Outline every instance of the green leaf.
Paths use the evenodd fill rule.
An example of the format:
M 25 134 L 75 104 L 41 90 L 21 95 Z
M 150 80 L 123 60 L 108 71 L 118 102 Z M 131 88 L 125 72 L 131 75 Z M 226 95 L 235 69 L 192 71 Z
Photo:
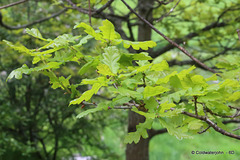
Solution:
M 214 101 L 222 99 L 224 97 L 218 92 L 216 92 L 212 91 L 214 92 L 209 92 L 205 95 L 198 98 L 199 103 L 200 102 L 203 102 Z
M 141 135 L 144 138 L 148 138 L 148 136 L 147 129 L 151 129 L 153 121 L 152 119 L 146 119 L 144 123 L 138 123 L 140 124 L 136 126 L 136 130 L 137 128 L 136 132 L 131 132 L 127 134 L 129 135 L 125 136 L 124 143 L 128 143 L 131 144 L 132 142 L 137 143 L 139 142 Z
M 177 126 L 176 128 L 173 124 L 169 123 L 167 123 L 164 119 L 160 118 L 159 120 L 161 125 L 166 128 L 167 128 L 169 134 L 175 136 L 177 139 L 182 140 L 184 138 L 192 138 L 192 137 L 183 132 L 182 128 Z
M 79 24 L 74 26 L 74 29 L 83 27 L 85 30 L 84 31 L 88 34 L 92 36 L 97 40 L 102 40 L 103 41 L 102 35 L 100 33 L 96 33 L 94 29 L 89 25 L 83 22 L 82 22 Z
M 192 130 L 198 130 L 203 126 L 203 122 L 202 124 L 201 120 L 195 120 L 191 121 L 188 125 L 188 128 Z
M 148 53 L 144 52 L 142 52 L 138 54 L 132 54 L 133 61 L 134 60 L 152 60 L 152 57 L 148 56 Z
M 240 99 L 240 92 L 238 91 L 236 92 L 235 92 L 226 100 L 233 102 L 239 99 Z
M 89 84 L 92 85 L 96 83 L 99 83 L 103 85 L 103 86 L 107 86 L 108 84 L 106 83 L 110 80 L 105 77 L 99 77 L 95 79 L 83 79 L 81 83 L 81 85 Z
M 41 55 L 48 54 L 52 53 L 61 49 L 65 47 L 55 47 L 57 48 L 49 49 L 44 51 L 34 52 L 33 51 L 32 56 L 37 56 Z
M 160 109 L 159 113 L 164 113 L 165 111 L 170 109 L 171 108 L 176 106 L 176 104 L 172 103 L 164 102 L 166 103 L 162 103 L 160 106 Z
M 198 84 L 204 87 L 205 89 L 208 85 L 206 82 L 206 81 L 203 76 L 199 75 L 195 75 L 191 77 L 191 79 L 193 83 L 193 84 L 197 84 L 198 86 Z
M 8 77 L 6 81 L 8 81 L 8 79 L 11 79 L 15 77 L 17 79 L 21 79 L 22 78 L 22 74 L 30 74 L 32 71 L 32 69 L 29 69 L 27 65 L 25 64 L 23 65 L 21 65 L 23 66 L 19 68 L 12 71 Z
M 88 41 L 88 40 L 93 38 L 94 37 L 90 35 L 86 35 L 88 36 L 83 37 L 80 41 L 76 46 L 78 47 L 82 46 L 82 45 L 87 43 Z
M 115 28 L 113 24 L 109 21 L 108 20 L 104 20 L 103 22 L 103 26 L 99 27 L 99 28 L 102 32 L 104 40 L 105 39 L 112 40 L 116 39 L 120 39 L 121 38 L 119 34 L 115 32 Z
M 121 95 L 118 95 L 116 98 L 112 99 L 113 105 L 113 106 L 117 105 L 121 105 L 130 101 L 132 99 L 130 97 L 126 97 Z
M 30 55 L 31 55 L 31 51 L 24 46 L 20 44 L 15 44 L 15 45 L 10 42 L 6 40 L 3 40 L 3 43 L 4 41 L 7 45 L 15 50 L 20 52 L 21 53 L 26 53 Z
M 149 97 L 158 95 L 165 92 L 169 91 L 170 89 L 160 86 L 152 87 L 153 86 L 148 86 L 146 87 L 145 88 L 143 94 L 144 95 L 144 99 Z
M 81 118 L 89 114 L 102 110 L 102 108 L 96 107 L 96 108 L 85 110 L 87 111 L 82 112 L 79 114 L 78 114 L 76 118 Z
M 168 118 L 177 117 L 175 116 L 179 117 L 179 113 L 180 114 L 186 109 L 184 108 L 176 108 L 173 110 L 169 110 L 166 112 L 161 114 L 160 116 L 163 117 L 170 117 Z
M 170 69 L 169 68 L 169 66 L 166 60 L 163 60 L 161 63 L 153 64 L 151 68 L 151 70 L 156 71 L 162 71 Z
M 152 48 L 156 46 L 156 42 L 152 41 L 135 42 L 132 42 L 127 40 L 123 40 L 123 44 L 125 48 L 129 48 L 130 46 L 134 47 L 132 48 L 136 50 L 142 49 L 143 50 L 149 50 L 147 49 Z
M 120 64 L 118 62 L 120 58 L 120 54 L 117 48 L 115 47 L 109 47 L 104 49 L 105 53 L 103 53 L 103 57 L 102 62 L 108 66 L 112 72 L 113 74 L 117 74 Z
M 48 46 L 48 48 L 52 47 L 51 48 L 61 47 L 65 47 L 69 45 L 69 43 L 76 43 L 76 41 L 74 41 L 80 37 L 82 36 L 74 36 L 70 34 L 64 34 L 59 36 L 51 42 L 50 43 Z
M 53 82 L 52 88 L 55 89 L 60 87 L 61 88 L 64 90 L 65 88 L 64 87 L 68 88 L 70 85 L 69 81 L 71 77 L 72 76 L 70 76 L 66 78 L 62 76 L 60 77 L 59 77 L 58 81 Z
M 144 100 L 145 106 L 145 108 L 149 110 L 150 111 L 152 111 L 156 110 L 159 105 L 155 98 L 154 97 L 150 97 L 149 99 Z
M 118 93 L 123 96 L 130 97 L 138 99 L 142 99 L 142 94 L 136 91 L 131 90 L 126 88 L 120 87 L 119 88 L 114 90 L 115 93 Z
M 32 36 L 39 39 L 46 41 L 50 41 L 48 40 L 43 38 L 41 34 L 38 29 L 33 28 L 31 29 L 26 28 L 25 32 L 26 30 L 26 34 L 27 33 Z
M 182 85 L 181 81 L 180 80 L 177 75 L 175 75 L 171 77 L 170 80 L 170 85 L 175 89 L 179 88 L 183 88 Z
M 35 56 L 33 59 L 32 64 L 36 64 L 37 63 L 41 60 L 41 56 Z
M 33 68 L 32 67 L 33 71 L 41 71 L 49 69 L 55 69 L 59 68 L 62 63 L 58 62 L 50 62 L 46 64 L 43 64 L 40 66 Z
M 86 73 L 90 71 L 88 70 L 92 68 L 96 68 L 97 65 L 98 67 L 99 62 L 98 58 L 95 58 L 91 60 L 83 66 L 81 68 L 78 73 L 81 75 L 85 74 Z
M 173 76 L 175 76 L 177 73 L 177 71 L 176 71 L 172 72 L 172 73 L 168 75 L 163 78 L 159 78 L 156 83 L 157 84 L 168 83 L 170 78 Z
M 185 90 L 182 90 L 175 92 L 171 94 L 167 94 L 166 96 L 162 97 L 162 102 L 166 102 L 166 101 L 170 102 L 174 102 L 178 103 L 181 99 L 182 96 L 186 94 L 184 93 L 188 92 Z
M 94 93 L 95 95 L 102 86 L 100 83 L 95 83 L 92 87 L 92 89 L 85 92 L 81 95 L 82 96 L 78 98 L 71 101 L 69 105 L 75 104 L 79 104 L 83 101 L 87 101 L 91 99 Z
M 151 64 L 146 64 L 148 65 L 144 65 L 137 68 L 136 73 L 145 72 L 153 65 Z
M 76 118 L 81 118 L 88 115 L 88 114 L 95 113 L 95 112 L 108 109 L 109 105 L 109 102 L 101 102 L 101 104 L 100 102 L 96 108 L 89 109 L 80 113 L 81 114 L 78 114 Z
M 136 132 L 129 132 L 131 133 L 127 133 L 129 134 L 125 136 L 124 141 L 125 144 L 129 143 L 130 145 L 133 141 L 136 145 L 139 141 L 141 136 L 140 137 L 140 133 Z
M 178 75 L 181 80 L 187 76 L 185 75 L 187 75 L 193 70 L 197 67 L 193 66 L 188 69 L 182 70 Z
M 106 75 L 113 76 L 114 75 L 110 69 L 109 66 L 105 65 L 107 64 L 101 64 L 101 63 L 97 66 L 98 72 L 99 73 L 106 76 Z

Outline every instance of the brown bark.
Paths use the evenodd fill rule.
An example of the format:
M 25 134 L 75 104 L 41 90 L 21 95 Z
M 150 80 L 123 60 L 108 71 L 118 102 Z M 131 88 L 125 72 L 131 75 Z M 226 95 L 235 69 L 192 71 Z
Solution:
M 131 144 L 127 144 L 126 153 L 126 160 L 149 160 L 149 144 L 150 138 L 145 139 L 141 138 L 139 142 L 136 145 L 134 142 Z M 151 7 L 153 6 L 154 0 L 138 0 L 138 4 L 139 8 L 138 13 L 146 19 L 147 19 L 151 24 L 153 20 L 152 15 L 152 11 Z M 145 117 L 142 116 L 134 112 L 130 111 L 129 110 L 128 123 L 128 132 L 132 132 L 136 131 L 136 125 L 145 121 Z M 142 23 L 139 25 L 138 32 L 138 41 L 143 41 L 150 40 L 151 38 L 151 30 L 152 30 L 149 26 L 144 23 Z
M 145 139 L 141 138 L 139 142 L 136 145 L 134 142 L 130 144 L 127 145 L 126 154 L 126 160 L 148 160 L 149 158 L 149 140 L 150 140 L 149 138 Z M 132 132 L 136 131 L 136 125 L 140 124 L 138 123 L 143 123 L 145 121 L 145 117 L 142 116 L 134 112 L 130 111 L 129 110 L 128 128 L 128 132 Z

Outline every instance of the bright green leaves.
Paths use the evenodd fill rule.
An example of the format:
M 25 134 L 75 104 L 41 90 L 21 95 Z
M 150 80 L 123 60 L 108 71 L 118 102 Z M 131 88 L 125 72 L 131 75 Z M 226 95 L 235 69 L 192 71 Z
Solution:
M 79 104 L 83 102 L 84 101 L 89 101 L 95 93 L 96 95 L 97 93 L 101 87 L 106 86 L 108 85 L 108 81 L 110 81 L 104 77 L 98 77 L 97 79 L 89 80 L 83 80 L 81 84 L 83 85 L 87 84 L 91 84 L 92 86 L 92 88 L 91 89 L 86 91 L 78 98 L 71 101 L 69 105 L 75 104 Z
M 15 45 L 10 42 L 6 40 L 3 40 L 3 42 L 5 42 L 8 46 L 21 53 L 26 53 L 31 55 L 31 51 L 24 46 L 20 44 L 15 44 Z
M 86 110 L 87 111 L 84 111 L 77 115 L 77 118 L 81 118 L 88 115 L 89 114 L 94 113 L 98 111 L 105 110 L 108 108 L 108 104 L 104 102 L 102 102 L 98 104 L 98 107 Z
M 71 101 L 69 105 L 75 104 L 79 104 L 84 101 L 89 101 L 95 93 L 96 95 L 98 91 L 102 86 L 100 83 L 96 83 L 91 87 L 93 88 L 85 92 L 81 95 L 82 96 L 78 98 Z
M 161 94 L 170 90 L 170 89 L 160 86 L 153 87 L 151 86 L 146 86 L 143 93 L 145 99 L 146 98 L 154 96 Z
M 84 73 L 89 72 L 90 69 L 94 68 L 94 70 L 99 63 L 99 59 L 97 57 L 95 58 L 91 58 L 91 60 L 89 60 L 86 64 L 81 67 L 78 73 L 81 75 L 86 74 Z
M 108 65 L 104 64 L 101 64 L 101 63 L 97 66 L 98 72 L 98 73 L 103 75 L 105 76 L 109 75 L 107 76 L 113 76 L 114 75 L 110 69 Z
M 104 49 L 105 53 L 104 52 L 102 56 L 103 56 L 102 62 L 109 67 L 113 74 L 117 74 L 120 64 L 118 62 L 120 58 L 120 54 L 117 48 L 115 47 L 109 47 Z
M 155 64 L 153 64 L 153 66 L 151 68 L 152 71 L 164 71 L 169 69 L 169 66 L 167 62 L 165 61 L 167 60 L 164 60 L 159 63 Z
M 38 38 L 45 41 L 49 41 L 45 39 L 44 39 L 39 31 L 39 30 L 34 28 L 30 29 L 27 28 L 25 31 L 27 31 L 25 32 L 32 36 L 36 38 Z
M 84 31 L 89 35 L 93 36 L 96 40 L 102 40 L 102 35 L 100 33 L 96 33 L 94 29 L 89 25 L 88 25 L 85 23 L 81 22 L 80 24 L 74 26 L 74 29 L 79 28 L 81 27 L 85 29 Z
M 190 122 L 189 121 L 188 127 L 189 129 L 194 130 L 199 130 L 203 125 L 203 123 L 199 120 L 194 120 Z
M 137 128 L 136 132 L 132 132 L 128 133 L 129 134 L 125 137 L 124 142 L 125 143 L 130 143 L 135 142 L 133 143 L 138 143 L 142 135 L 143 138 L 148 138 L 148 136 L 147 129 L 151 129 L 153 121 L 152 119 L 146 119 L 144 123 L 140 123 L 140 124 L 136 126 L 136 130 Z
M 95 106 L 95 108 L 89 109 L 80 113 L 77 118 L 83 117 L 95 112 L 121 106 L 128 107 L 133 107 L 132 111 L 145 117 L 146 121 L 137 125 L 137 130 L 128 134 L 123 142 L 127 143 L 138 142 L 141 137 L 148 138 L 147 130 L 151 129 L 153 120 L 159 118 L 161 126 L 167 128 L 169 134 L 176 136 L 178 139 L 189 138 L 187 132 L 195 133 L 204 127 L 203 122 L 192 118 L 188 118 L 183 114 L 184 112 L 194 113 L 194 102 L 197 101 L 198 115 L 205 116 L 203 105 L 216 114 L 226 115 L 230 115 L 230 110 L 229 105 L 238 104 L 240 99 L 239 68 L 239 57 L 234 58 L 228 57 L 227 61 L 223 61 L 216 66 L 222 68 L 226 68 L 229 72 L 220 73 L 224 78 L 214 75 L 209 78 L 199 75 L 195 75 L 192 71 L 197 67 L 193 66 L 184 70 L 179 73 L 170 69 L 166 59 L 157 64 L 149 60 L 153 60 L 148 53 L 144 52 L 132 54 L 127 52 L 124 48 L 118 49 L 116 45 L 122 43 L 125 48 L 131 47 L 136 50 L 147 50 L 157 45 L 154 41 L 134 42 L 126 40 L 122 40 L 120 35 L 116 32 L 113 24 L 109 20 L 104 20 L 98 30 L 93 29 L 90 25 L 83 23 L 78 24 L 73 28 L 83 28 L 87 35 L 79 40 L 80 36 L 74 36 L 70 34 L 61 35 L 53 40 L 43 38 L 40 32 L 36 29 L 25 29 L 28 34 L 48 43 L 37 49 L 28 49 L 22 45 L 4 41 L 10 47 L 22 53 L 26 53 L 33 57 L 33 63 L 36 68 L 29 68 L 25 65 L 11 72 L 8 79 L 14 78 L 21 79 L 23 74 L 29 74 L 34 71 L 36 72 L 40 71 L 50 78 L 50 82 L 53 89 L 61 88 L 71 95 L 73 99 L 69 105 L 85 104 L 92 99 L 94 94 L 103 92 L 111 101 L 104 100 L 100 103 L 87 103 Z M 61 72 L 59 68 L 69 62 L 78 62 L 73 65 L 75 69 L 79 70 L 78 74 L 88 77 L 79 84 L 70 84 L 69 80 L 72 77 L 61 73 L 59 77 L 53 71 L 57 69 Z M 85 44 L 92 38 L 102 42 L 95 45 L 93 50 L 94 54 L 87 52 L 88 56 L 80 53 L 85 50 Z M 80 85 L 87 85 L 92 87 L 81 94 L 76 88 Z M 89 76 L 94 77 L 90 80 Z
M 17 79 L 21 79 L 22 78 L 22 74 L 30 74 L 32 70 L 28 68 L 29 67 L 25 64 L 23 65 L 21 65 L 23 66 L 11 72 L 7 79 L 7 80 L 10 79 L 14 78 L 15 77 Z
M 103 26 L 99 27 L 99 28 L 102 32 L 104 40 L 105 39 L 112 40 L 119 39 L 121 38 L 119 34 L 116 32 L 115 33 L 115 28 L 114 26 L 110 21 L 106 20 L 104 21 L 103 22 Z
M 63 87 L 67 87 L 67 89 L 70 85 L 69 81 L 71 77 L 72 76 L 70 76 L 66 78 L 62 76 L 60 77 L 59 78 L 57 82 L 53 82 L 52 88 L 55 89 L 61 87 L 64 91 L 65 88 Z
M 156 46 L 156 42 L 152 41 L 134 42 L 133 42 L 126 40 L 122 40 L 120 35 L 115 30 L 115 28 L 113 24 L 108 20 L 104 20 L 102 24 L 104 24 L 98 28 L 100 29 L 95 31 L 90 25 L 82 22 L 81 23 L 74 26 L 74 29 L 78 28 L 82 28 L 81 27 L 85 29 L 84 31 L 89 35 L 90 35 L 96 39 L 96 40 L 100 40 L 103 42 L 112 42 L 112 44 L 117 45 L 115 44 L 123 43 L 123 45 L 125 48 L 129 48 L 131 45 L 133 49 L 137 50 L 141 49 L 143 50 L 147 50 Z
M 125 48 L 129 48 L 131 45 L 133 49 L 137 50 L 141 49 L 144 50 L 149 50 L 147 49 L 152 48 L 156 46 L 156 42 L 152 41 L 135 42 L 127 41 L 128 40 L 123 40 L 123 45 Z
M 171 121 L 175 121 L 171 119 L 168 122 L 165 120 L 161 118 L 159 120 L 161 125 L 167 129 L 169 134 L 175 136 L 177 139 L 182 140 L 184 138 L 192 138 L 191 136 L 187 135 L 185 130 L 184 129 L 184 128 L 178 126 Z

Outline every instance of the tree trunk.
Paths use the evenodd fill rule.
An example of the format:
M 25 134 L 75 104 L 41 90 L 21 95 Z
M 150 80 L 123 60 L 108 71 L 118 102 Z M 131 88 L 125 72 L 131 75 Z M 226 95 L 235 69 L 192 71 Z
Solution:
M 141 138 L 139 142 L 136 145 L 134 142 L 131 144 L 127 144 L 126 153 L 126 160 L 149 160 L 149 144 L 150 138 L 145 139 Z M 152 11 L 151 7 L 153 6 L 154 0 L 138 0 L 138 4 L 139 8 L 138 12 L 142 17 L 146 19 L 147 19 L 151 24 L 153 20 L 152 15 Z M 130 111 L 129 110 L 128 121 L 128 132 L 132 132 L 136 131 L 136 125 L 145 121 L 145 117 L 142 116 L 134 112 Z M 151 38 L 151 31 L 152 29 L 144 23 L 142 22 L 140 22 L 141 24 L 138 29 L 138 41 L 143 41 L 150 40 Z
M 134 142 L 130 144 L 127 144 L 126 155 L 126 160 L 148 160 L 149 158 L 149 150 L 148 152 L 149 144 L 149 139 L 145 139 L 141 138 L 139 142 L 136 145 Z M 145 117 L 142 116 L 134 112 L 130 111 L 129 110 L 128 128 L 128 132 L 132 132 L 136 131 L 136 125 L 140 124 L 138 123 L 143 123 L 145 121 Z

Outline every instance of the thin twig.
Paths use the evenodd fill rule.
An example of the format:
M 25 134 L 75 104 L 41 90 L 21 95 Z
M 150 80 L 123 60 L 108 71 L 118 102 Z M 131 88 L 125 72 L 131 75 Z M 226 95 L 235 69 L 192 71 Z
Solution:
M 199 131 L 198 134 L 201 134 L 207 131 L 211 126 L 208 126 L 207 128 L 202 131 Z
M 23 3 L 29 0 L 24 0 L 16 2 L 3 6 L 0 7 L 0 10 L 6 8 L 16 5 Z
M 11 30 L 15 30 L 23 28 L 27 28 L 28 27 L 36 24 L 41 23 L 48 20 L 52 18 L 54 18 L 58 16 L 67 11 L 67 8 L 64 8 L 64 9 L 56 13 L 55 13 L 48 17 L 44 18 L 31 22 L 31 23 L 19 26 L 9 26 L 5 24 L 0 20 L 0 25 L 5 28 Z
M 91 19 L 91 5 L 90 0 L 88 0 L 89 10 L 89 15 L 88 13 L 89 17 L 89 22 L 90 26 L 92 26 Z
M 195 96 L 194 97 L 194 102 L 195 110 L 195 114 L 198 115 L 197 106 L 197 98 L 199 97 Z
M 211 71 L 213 73 L 218 73 L 215 70 L 207 66 L 203 63 L 193 56 L 184 48 L 180 46 L 175 42 L 166 36 L 162 33 L 149 22 L 137 13 L 123 0 L 121 0 L 129 10 L 135 14 L 139 19 L 145 23 L 150 27 L 157 33 L 160 35 L 171 44 L 178 48 L 179 49 L 186 55 L 189 57 L 198 64 L 202 67 L 209 71 Z
M 158 19 L 155 21 L 157 22 L 164 20 L 162 19 L 170 15 L 170 13 L 172 13 L 181 0 L 179 0 L 174 7 L 170 9 L 170 11 L 166 14 L 163 15 Z

